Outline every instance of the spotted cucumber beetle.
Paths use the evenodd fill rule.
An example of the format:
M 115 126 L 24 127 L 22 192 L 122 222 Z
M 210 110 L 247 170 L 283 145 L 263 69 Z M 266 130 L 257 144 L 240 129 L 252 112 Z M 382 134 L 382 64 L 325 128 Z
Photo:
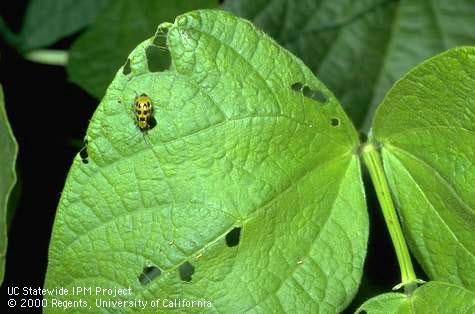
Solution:
M 154 110 L 152 101 L 150 97 L 144 93 L 140 94 L 142 95 L 137 95 L 134 100 L 132 107 L 132 110 L 134 114 L 134 119 L 136 125 L 142 133 L 146 142 L 150 145 L 150 142 L 147 140 L 146 135 L 148 131 L 156 126 L 156 121 L 154 117 Z
M 155 121 L 153 117 L 153 107 L 151 98 L 145 94 L 141 94 L 135 98 L 133 107 L 135 116 L 135 120 L 136 124 L 143 133 L 150 129 L 154 127 Z

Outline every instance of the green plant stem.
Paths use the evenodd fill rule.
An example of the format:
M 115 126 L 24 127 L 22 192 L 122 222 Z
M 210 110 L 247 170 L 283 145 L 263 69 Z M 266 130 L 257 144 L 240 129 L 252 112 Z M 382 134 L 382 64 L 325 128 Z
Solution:
M 41 49 L 37 50 L 33 50 L 28 52 L 24 54 L 24 58 L 30 61 L 44 64 L 53 65 L 66 66 L 68 62 L 68 55 L 67 51 L 61 50 L 52 50 Z
M 377 196 L 381 206 L 383 215 L 389 231 L 391 239 L 395 249 L 401 272 L 401 283 L 392 289 L 398 289 L 403 286 L 406 294 L 412 294 L 418 283 L 423 282 L 417 279 L 412 264 L 408 248 L 405 241 L 402 229 L 397 216 L 396 211 L 390 192 L 388 183 L 383 169 L 382 160 L 379 152 L 373 144 L 369 143 L 364 145 L 362 151 L 362 157 L 365 164 L 368 169 L 376 191 Z

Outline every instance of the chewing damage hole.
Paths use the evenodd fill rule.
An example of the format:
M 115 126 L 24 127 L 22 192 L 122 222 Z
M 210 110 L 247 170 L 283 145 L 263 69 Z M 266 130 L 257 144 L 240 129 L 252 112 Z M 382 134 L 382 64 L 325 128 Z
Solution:
M 163 71 L 168 69 L 171 63 L 171 56 L 166 44 L 166 34 L 162 33 L 157 33 L 154 38 L 152 44 L 147 47 L 145 51 L 146 52 L 146 56 L 148 68 L 149 72 L 156 72 Z
M 328 101 L 327 97 L 325 95 L 322 91 L 318 90 L 314 90 L 309 87 L 310 86 L 304 85 L 300 82 L 296 82 L 291 85 L 291 89 L 297 92 L 302 92 L 305 97 L 310 98 L 324 104 Z
M 153 40 L 153 44 L 159 47 L 167 47 L 167 38 L 168 30 L 166 29 L 161 29 L 157 31 Z
M 332 126 L 336 127 L 340 125 L 340 120 L 337 118 L 333 118 L 330 120 L 331 126 Z
M 302 92 L 305 97 L 312 98 L 313 92 L 311 88 L 305 85 L 302 90 Z
M 87 164 L 89 162 L 88 159 L 87 142 L 87 140 L 85 140 L 84 143 L 85 144 L 82 149 L 81 149 L 79 153 L 81 160 L 84 164 Z
M 227 247 L 233 247 L 238 245 L 240 241 L 240 237 L 241 227 L 236 227 L 229 231 L 225 237 Z
M 317 101 L 322 103 L 326 103 L 328 99 L 327 98 L 322 91 L 318 90 L 317 90 L 313 92 L 312 99 L 316 100 Z
M 183 281 L 189 282 L 192 280 L 192 276 L 194 272 L 195 269 L 193 265 L 187 261 L 188 262 L 186 262 L 179 266 L 178 271 L 179 271 L 180 279 Z
M 127 60 L 124 66 L 123 65 L 123 69 L 122 71 L 124 75 L 127 75 L 131 73 L 130 60 L 131 59 L 127 59 Z
M 161 275 L 161 271 L 158 267 L 154 266 L 146 266 L 145 268 L 144 266 L 143 272 L 139 275 L 138 279 L 141 285 L 146 285 L 148 284 L 156 278 Z
M 291 85 L 291 87 L 292 90 L 299 92 L 302 90 L 303 86 L 303 84 L 299 82 L 297 82 Z

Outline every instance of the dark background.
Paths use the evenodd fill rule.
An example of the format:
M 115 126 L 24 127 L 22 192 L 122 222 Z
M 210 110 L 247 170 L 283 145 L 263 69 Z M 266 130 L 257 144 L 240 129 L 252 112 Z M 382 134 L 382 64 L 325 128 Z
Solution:
M 5 305 L 8 298 L 7 287 L 42 287 L 47 267 L 47 252 L 56 209 L 71 162 L 80 149 L 79 144 L 84 136 L 90 119 L 99 102 L 74 84 L 68 82 L 67 74 L 64 67 L 43 65 L 27 61 L 0 38 L 0 82 L 3 86 L 8 117 L 19 145 L 19 153 L 17 165 L 19 197 L 14 218 L 10 227 L 5 279 L 0 290 L 0 312 L 13 312 Z M 393 285 L 399 283 L 400 276 L 395 254 L 370 183 L 367 179 L 368 210 L 370 215 L 370 237 L 363 281 L 357 296 L 346 312 L 352 312 L 367 298 L 383 292 L 389 292 Z M 0 1 L 0 14 L 6 21 L 9 27 L 16 31 L 20 30 L 23 16 L 28 0 L 15 1 Z M 71 36 L 49 48 L 67 50 L 77 36 Z M 422 277 L 422 272 L 416 264 L 416 272 Z
M 0 83 L 4 89 L 6 109 L 13 131 L 19 146 L 17 165 L 19 196 L 15 214 L 9 232 L 5 279 L 0 291 L 0 313 L 11 311 L 6 305 L 7 296 L 7 287 L 21 286 L 34 287 L 42 287 L 45 276 L 47 263 L 47 253 L 55 212 L 71 162 L 79 149 L 78 145 L 84 136 L 88 124 L 98 102 L 77 86 L 68 82 L 65 67 L 44 65 L 27 61 L 0 38 Z M 28 1 L 0 1 L 0 14 L 16 32 L 20 29 L 23 15 Z M 75 38 L 71 36 L 50 48 L 67 49 Z

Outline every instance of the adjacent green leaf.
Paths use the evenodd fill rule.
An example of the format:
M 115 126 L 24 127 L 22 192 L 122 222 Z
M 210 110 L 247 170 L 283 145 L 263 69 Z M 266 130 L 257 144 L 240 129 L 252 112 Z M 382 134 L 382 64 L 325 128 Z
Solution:
M 337 96 L 356 125 L 368 130 L 371 124 L 373 112 L 394 82 L 413 67 L 424 60 L 451 47 L 475 43 L 474 21 L 475 11 L 475 2 L 470 0 L 449 1 L 439 0 L 403 0 L 399 1 L 371 0 L 358 1 L 348 0 L 335 1 L 331 0 L 309 1 L 269 0 L 227 0 L 224 8 L 250 19 L 280 43 L 300 57 Z
M 130 51 L 141 42 L 153 35 L 157 25 L 161 22 L 173 20 L 178 15 L 191 10 L 201 8 L 211 8 L 217 6 L 217 0 L 144 0 L 140 1 L 130 0 L 112 1 L 105 11 L 98 17 L 96 22 L 75 42 L 70 51 L 69 65 L 67 69 L 71 80 L 76 83 L 92 95 L 98 98 L 102 97 L 107 87 L 111 82 L 118 68 L 124 64 Z
M 56 42 L 60 39 L 76 32 L 94 22 L 97 16 L 107 4 L 107 0 L 31 0 L 26 13 L 20 37 L 20 49 L 24 51 L 39 48 L 46 47 Z
M 409 243 L 419 262 L 431 279 L 453 283 L 475 290 L 475 196 L 473 187 L 475 186 L 475 48 L 456 48 L 437 56 L 418 66 L 397 82 L 387 95 L 376 113 L 373 131 L 375 140 L 381 143 L 381 151 L 385 168 Z
M 2 88 L 0 84 L 0 286 L 3 281 L 4 276 L 5 260 L 7 248 L 8 216 L 8 208 L 9 198 L 16 182 L 16 177 L 15 166 L 18 148 L 16 142 L 9 124 L 4 104 L 4 97 Z
M 249 312 L 310 312 L 335 313 L 344 309 L 356 292 L 361 276 L 368 232 L 368 225 L 358 157 L 355 152 L 358 136 L 351 122 L 329 90 L 297 59 L 247 22 L 222 11 L 203 10 L 188 13 L 161 27 L 169 29 L 167 41 L 172 60 L 171 71 L 149 72 L 151 59 L 146 52 L 156 38 L 143 42 L 130 55 L 128 65 L 119 70 L 93 117 L 87 133 L 89 162 L 85 165 L 79 156 L 75 159 L 61 197 L 50 246 L 46 288 L 78 286 L 112 288 L 131 287 L 133 294 L 119 299 L 161 300 L 166 299 L 208 300 L 212 308 L 181 308 L 180 311 Z M 133 101 L 142 92 L 152 98 L 157 126 L 143 134 L 134 123 Z M 64 296 L 58 298 L 73 300 L 81 298 L 94 306 L 97 294 L 82 296 Z M 158 311 L 148 306 L 147 312 Z
M 455 285 L 439 282 L 429 282 L 418 288 L 412 296 L 407 296 L 401 293 L 389 293 L 377 296 L 367 301 L 358 309 L 356 313 L 379 314 L 391 314 L 396 313 L 400 314 L 407 313 L 416 314 L 435 313 L 439 314 L 468 313 L 473 313 L 475 310 L 475 293 Z

